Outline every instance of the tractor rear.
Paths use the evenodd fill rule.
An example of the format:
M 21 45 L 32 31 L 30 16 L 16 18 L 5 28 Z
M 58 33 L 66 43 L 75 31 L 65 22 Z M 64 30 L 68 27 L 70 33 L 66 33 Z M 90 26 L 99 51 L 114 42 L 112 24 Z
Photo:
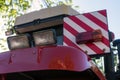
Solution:
M 115 80 L 110 77 L 112 73 L 113 69 L 113 67 L 112 62 L 109 62 L 108 67 L 106 63 L 105 68 L 109 70 L 105 70 L 105 77 L 104 75 L 100 70 L 94 63 L 92 60 L 93 57 L 104 56 L 106 60 L 104 61 L 106 61 L 110 60 L 112 51 L 111 50 L 110 43 L 110 39 L 112 42 L 113 39 L 110 35 L 108 28 L 107 18 L 107 14 L 106 10 L 102 10 L 83 14 L 81 14 L 70 7 L 65 5 L 61 5 L 63 6 L 59 6 L 50 8 L 43 9 L 39 11 L 32 12 L 16 18 L 14 29 L 17 35 L 13 36 L 9 36 L 7 39 L 8 45 L 10 51 L 4 52 L 0 54 L 0 80 L 15 80 L 13 79 L 20 80 L 68 80 L 106 80 L 106 78 L 109 80 Z

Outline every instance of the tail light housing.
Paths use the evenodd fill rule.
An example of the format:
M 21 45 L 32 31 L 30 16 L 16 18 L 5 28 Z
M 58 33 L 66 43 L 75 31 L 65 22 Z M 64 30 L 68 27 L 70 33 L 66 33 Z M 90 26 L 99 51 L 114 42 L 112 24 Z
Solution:
M 42 31 L 34 32 L 32 36 L 33 36 L 35 46 L 40 46 L 51 45 L 56 43 L 55 34 L 54 30 L 44 30 Z
M 7 38 L 8 44 L 9 49 L 12 50 L 23 48 L 31 47 L 30 46 L 29 39 L 27 35 L 23 34 L 25 35 L 13 36 Z
M 100 29 L 96 30 L 90 31 L 80 33 L 77 35 L 76 36 L 76 43 L 79 44 L 89 43 L 90 41 L 90 43 L 93 42 L 97 42 L 102 40 L 102 33 Z

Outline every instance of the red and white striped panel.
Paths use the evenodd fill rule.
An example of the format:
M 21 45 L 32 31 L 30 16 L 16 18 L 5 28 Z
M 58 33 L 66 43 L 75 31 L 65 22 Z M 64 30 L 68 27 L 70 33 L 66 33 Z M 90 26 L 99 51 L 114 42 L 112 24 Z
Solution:
M 64 20 L 64 40 L 63 45 L 76 47 L 76 48 L 80 49 L 85 52 L 87 52 L 88 55 L 96 54 L 100 54 L 109 53 L 110 51 L 110 45 L 108 33 L 108 29 L 107 16 L 106 10 L 103 10 L 99 11 L 88 13 L 83 14 L 74 16 L 65 17 Z M 76 38 L 75 37 L 78 33 L 90 31 L 97 30 L 95 29 L 100 29 L 102 33 L 103 37 L 101 42 L 96 42 L 83 44 L 79 44 L 79 46 L 76 42 Z

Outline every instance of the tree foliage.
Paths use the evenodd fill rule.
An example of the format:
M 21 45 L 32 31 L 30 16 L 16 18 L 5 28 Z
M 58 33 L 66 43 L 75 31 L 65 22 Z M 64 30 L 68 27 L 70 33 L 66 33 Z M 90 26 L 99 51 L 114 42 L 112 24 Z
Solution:
M 14 23 L 15 19 L 18 15 L 22 15 L 25 11 L 26 10 L 29 8 L 30 8 L 32 0 L 0 0 L 0 18 L 3 18 L 1 19 L 2 21 L 0 23 L 2 23 L 3 25 L 0 24 L 0 28 L 4 27 L 4 29 L 8 30 L 14 26 Z M 3 37 L 3 39 L 0 38 L 0 48 L 5 50 L 6 49 L 5 42 L 6 41 Z
M 43 2 L 43 4 L 39 4 L 42 6 L 51 7 L 64 4 L 67 5 L 72 5 L 72 0 L 42 0 Z
M 11 28 L 14 24 L 15 17 L 19 15 L 22 15 L 24 11 L 28 9 L 29 8 L 31 4 L 31 0 L 0 0 L 0 10 L 1 16 L 5 23 L 4 22 L 4 26 L 8 29 Z

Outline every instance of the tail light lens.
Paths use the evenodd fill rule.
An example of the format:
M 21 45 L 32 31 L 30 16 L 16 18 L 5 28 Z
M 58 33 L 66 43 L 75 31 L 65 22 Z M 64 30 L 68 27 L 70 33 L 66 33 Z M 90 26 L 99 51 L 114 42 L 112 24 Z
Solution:
M 46 30 L 42 31 L 34 32 L 33 35 L 35 46 L 42 46 L 54 44 L 56 43 L 55 35 L 53 30 Z
M 10 50 L 14 50 L 17 49 L 30 47 L 29 40 L 27 35 L 21 35 L 17 36 L 12 36 L 7 38 L 8 44 Z
M 77 44 L 81 44 L 88 43 L 101 41 L 103 36 L 101 30 L 97 29 L 99 30 L 89 31 L 80 33 L 77 35 L 76 36 L 76 42 Z

